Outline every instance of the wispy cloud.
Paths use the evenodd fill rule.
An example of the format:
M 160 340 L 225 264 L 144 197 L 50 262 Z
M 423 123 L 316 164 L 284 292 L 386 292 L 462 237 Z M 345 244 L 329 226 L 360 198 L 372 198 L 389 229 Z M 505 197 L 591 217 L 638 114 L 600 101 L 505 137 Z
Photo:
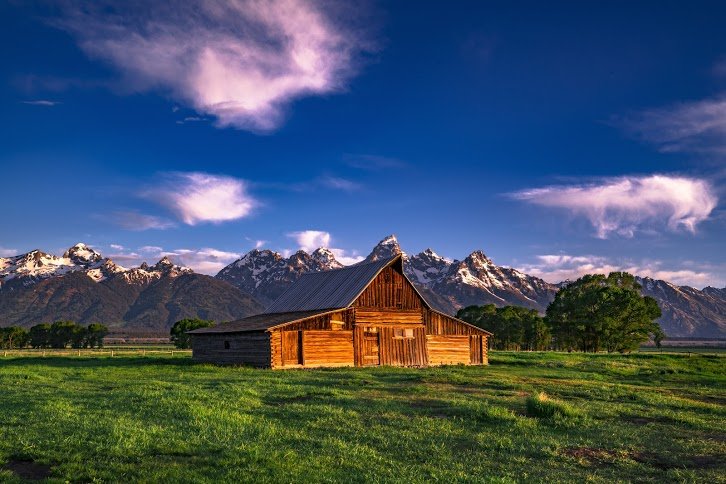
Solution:
M 406 163 L 396 158 L 376 155 L 364 154 L 347 154 L 343 156 L 343 160 L 348 166 L 359 169 L 373 171 L 377 171 L 389 169 L 398 169 L 406 167 Z
M 15 249 L 11 249 L 0 247 L 0 257 L 8 257 L 13 256 L 18 254 L 18 251 Z
M 305 230 L 285 234 L 290 238 L 296 241 L 300 249 L 311 252 L 318 248 L 327 248 L 334 254 L 336 258 L 341 264 L 348 265 L 362 261 L 364 257 L 354 250 L 352 251 L 331 247 L 332 236 L 329 232 L 316 230 Z
M 212 275 L 216 274 L 223 268 L 241 257 L 239 253 L 225 251 L 212 248 L 201 248 L 199 249 L 178 249 L 164 253 L 177 263 L 191 268 L 196 272 Z
M 113 249 L 118 250 L 125 250 L 125 248 L 123 245 L 117 244 L 112 244 L 109 246 Z
M 665 227 L 673 231 L 684 229 L 693 233 L 699 223 L 707 219 L 718 203 L 714 188 L 707 180 L 669 175 L 650 175 L 652 176 L 607 178 L 595 183 L 527 189 L 510 194 L 513 198 L 537 205 L 565 210 L 577 216 L 583 216 L 594 226 L 598 238 L 606 238 L 612 234 L 631 237 L 640 229 L 658 230 Z
M 166 250 L 158 246 L 144 246 L 135 251 L 128 251 L 121 249 L 109 254 L 108 257 L 118 263 L 125 266 L 137 266 L 144 262 L 152 264 L 164 257 L 168 257 L 175 263 L 191 268 L 196 272 L 204 274 L 213 275 L 230 263 L 240 258 L 240 254 L 213 248 L 185 249 L 187 248 Z M 111 245 L 113 249 L 119 246 Z
M 217 125 L 261 132 L 274 130 L 282 123 L 286 107 L 295 99 L 339 91 L 356 72 L 358 56 L 372 47 L 359 29 L 354 29 L 351 22 L 345 22 L 341 6 L 304 1 L 272 0 L 263 2 L 254 0 L 209 0 L 204 2 L 87 2 L 66 7 L 64 17 L 56 24 L 76 35 L 81 48 L 89 55 L 111 63 L 139 90 L 159 89 L 168 93 L 178 102 L 217 119 Z
M 51 107 L 60 104 L 60 102 L 42 99 L 40 100 L 36 100 L 22 101 L 23 105 L 24 104 L 36 106 L 42 106 Z
M 172 221 L 158 216 L 144 214 L 133 211 L 118 211 L 111 214 L 110 221 L 116 225 L 127 230 L 138 231 L 142 231 L 152 229 L 164 230 L 176 226 Z
M 184 173 L 177 172 L 164 174 L 163 179 L 155 188 L 144 191 L 141 195 L 145 198 L 156 201 L 169 209 L 184 223 L 190 225 L 195 225 L 202 222 L 209 222 L 218 223 L 247 217 L 258 203 L 247 191 L 247 181 L 231 177 L 198 172 Z
M 551 254 L 536 256 L 535 262 L 519 265 L 518 270 L 541 278 L 549 282 L 555 283 L 567 280 L 574 280 L 586 274 L 605 274 L 615 271 L 624 271 L 636 275 L 669 281 L 677 285 L 687 285 L 693 287 L 701 288 L 709 285 L 721 288 L 726 282 L 718 268 L 693 263 L 685 264 L 681 267 L 665 267 L 665 263 L 661 261 L 647 260 L 638 262 L 630 260 L 613 260 L 608 257 L 589 255 Z
M 616 118 L 615 122 L 622 125 L 629 133 L 638 138 L 655 145 L 663 152 L 681 152 L 726 154 L 726 95 L 715 98 L 681 103 L 665 107 L 646 110 L 621 118 Z
M 320 184 L 326 187 L 332 188 L 337 190 L 348 191 L 356 191 L 361 189 L 361 185 L 358 183 L 351 180 L 340 177 L 330 176 L 324 176 L 319 179 Z

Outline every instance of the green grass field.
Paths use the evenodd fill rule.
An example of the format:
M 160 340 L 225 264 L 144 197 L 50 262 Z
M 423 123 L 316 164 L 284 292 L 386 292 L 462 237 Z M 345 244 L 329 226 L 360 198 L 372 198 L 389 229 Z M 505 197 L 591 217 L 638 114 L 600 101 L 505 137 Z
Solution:
M 0 481 L 21 481 L 19 475 L 44 477 L 52 481 L 145 482 L 300 482 L 545 481 L 673 481 L 726 482 L 726 357 L 709 355 L 637 354 L 630 356 L 494 352 L 489 367 L 397 368 L 273 371 L 193 364 L 187 355 L 171 357 L 19 357 L 0 359 L 0 469 Z

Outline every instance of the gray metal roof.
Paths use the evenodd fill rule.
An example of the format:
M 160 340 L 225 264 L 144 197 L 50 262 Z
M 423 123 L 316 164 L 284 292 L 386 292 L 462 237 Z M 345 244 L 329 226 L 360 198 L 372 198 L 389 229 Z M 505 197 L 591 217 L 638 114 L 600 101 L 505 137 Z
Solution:
M 400 258 L 400 255 L 391 258 L 381 259 L 373 262 L 357 264 L 339 269 L 304 274 L 295 282 L 266 309 L 266 313 L 275 313 L 345 308 L 350 305 L 380 272 L 384 268 L 393 263 Z
M 201 334 L 230 333 L 254 331 L 263 331 L 281 325 L 297 321 L 311 317 L 328 313 L 330 311 L 318 311 L 305 311 L 271 314 L 268 313 L 255 315 L 235 321 L 225 323 L 212 327 L 196 329 L 188 332 L 188 334 Z

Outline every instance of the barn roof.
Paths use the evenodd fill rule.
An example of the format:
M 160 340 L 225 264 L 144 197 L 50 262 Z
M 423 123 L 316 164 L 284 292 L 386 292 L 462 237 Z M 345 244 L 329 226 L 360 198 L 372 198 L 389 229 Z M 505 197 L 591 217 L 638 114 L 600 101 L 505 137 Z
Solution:
M 227 333 L 254 331 L 263 331 L 282 325 L 349 307 L 383 269 L 401 261 L 401 254 L 393 257 L 365 263 L 361 263 L 339 269 L 304 274 L 270 305 L 264 313 L 209 328 L 202 328 L 188 332 L 192 334 Z M 425 306 L 430 307 L 424 298 L 419 294 Z
M 397 256 L 366 263 L 361 263 L 339 269 L 304 274 L 295 282 L 267 308 L 266 313 L 274 313 L 345 308 L 352 304 L 361 293 L 384 268 L 399 260 L 401 256 Z
M 221 324 L 217 326 L 192 330 L 187 333 L 191 334 L 228 333 L 255 331 L 263 331 L 282 324 L 290 323 L 330 312 L 326 310 L 315 310 L 313 311 L 303 311 L 279 313 L 274 314 L 266 313 L 256 315 L 234 321 Z

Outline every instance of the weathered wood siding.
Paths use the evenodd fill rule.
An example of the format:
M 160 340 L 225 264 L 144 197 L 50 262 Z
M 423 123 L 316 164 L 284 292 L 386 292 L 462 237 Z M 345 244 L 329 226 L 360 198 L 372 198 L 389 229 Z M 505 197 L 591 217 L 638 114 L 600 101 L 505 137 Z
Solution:
M 192 335 L 193 360 L 201 362 L 208 362 L 222 364 L 248 364 L 259 367 L 271 367 L 271 348 L 269 334 L 262 332 L 251 332 L 249 333 L 214 334 L 206 334 Z M 229 348 L 225 348 L 225 342 L 228 343 Z
M 460 364 L 470 364 L 471 360 L 470 351 L 470 337 L 465 335 L 454 335 L 450 336 L 438 335 L 428 335 L 427 338 L 429 365 Z
M 452 317 L 447 316 L 428 310 L 423 310 L 423 318 L 427 333 L 433 335 L 462 335 L 483 334 L 483 331 L 471 326 L 464 324 Z
M 408 310 L 420 310 L 422 307 L 421 299 L 409 281 L 393 267 L 387 267 L 381 272 L 361 294 L 352 305 L 355 307 L 386 308 Z
M 354 364 L 353 349 L 353 331 L 339 330 L 341 331 L 308 330 L 302 332 L 303 338 L 303 363 L 305 367 L 318 366 L 351 366 Z

